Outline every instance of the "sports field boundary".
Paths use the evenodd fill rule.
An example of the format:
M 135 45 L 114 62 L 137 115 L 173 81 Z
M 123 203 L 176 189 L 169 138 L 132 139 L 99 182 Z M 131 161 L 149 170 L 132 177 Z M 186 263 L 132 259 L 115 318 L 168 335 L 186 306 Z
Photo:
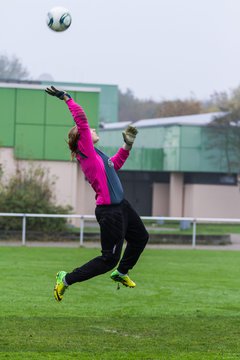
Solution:
M 22 219 L 22 246 L 26 246 L 27 218 L 56 218 L 77 219 L 80 221 L 79 236 L 79 245 L 80 247 L 85 245 L 84 238 L 84 233 L 85 221 L 89 220 L 91 221 L 95 219 L 94 215 L 67 214 L 46 214 L 24 213 L 0 213 L 0 217 L 17 217 Z M 165 221 L 177 221 L 181 224 L 192 224 L 192 242 L 191 247 L 195 249 L 197 246 L 196 239 L 197 241 L 197 224 L 204 223 L 215 223 L 236 224 L 234 225 L 240 224 L 240 219 L 222 218 L 208 218 L 186 217 L 165 217 L 145 216 L 141 216 L 142 221 L 152 221 L 156 222 L 161 223 Z M 184 245 L 180 245 L 182 249 Z M 167 244 L 162 246 L 168 246 Z M 227 244 L 225 244 L 226 249 Z

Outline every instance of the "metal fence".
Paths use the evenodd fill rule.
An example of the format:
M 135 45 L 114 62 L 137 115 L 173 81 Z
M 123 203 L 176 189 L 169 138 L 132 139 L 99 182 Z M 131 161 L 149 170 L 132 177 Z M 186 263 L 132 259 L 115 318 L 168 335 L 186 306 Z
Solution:
M 80 220 L 79 233 L 79 244 L 81 247 L 84 243 L 84 231 L 85 221 L 96 220 L 95 215 L 63 214 L 45 214 L 23 213 L 0 213 L 0 217 L 18 217 L 22 218 L 22 234 L 21 241 L 22 245 L 26 245 L 26 240 L 27 224 L 26 219 L 31 217 L 46 218 L 59 218 L 78 219 Z M 165 221 L 178 221 L 179 223 L 183 222 L 192 223 L 192 242 L 191 244 L 193 248 L 196 246 L 197 230 L 197 224 L 203 223 L 207 224 L 208 223 L 240 224 L 240 219 L 213 218 L 204 218 L 182 217 L 154 217 L 142 216 L 141 218 L 143 221 L 148 220 L 154 222 L 162 223 Z

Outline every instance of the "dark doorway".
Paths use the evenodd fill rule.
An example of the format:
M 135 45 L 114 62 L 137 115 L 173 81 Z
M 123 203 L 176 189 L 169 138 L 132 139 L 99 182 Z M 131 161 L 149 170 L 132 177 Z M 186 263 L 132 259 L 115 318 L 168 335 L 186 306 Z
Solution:
M 131 203 L 140 216 L 152 216 L 152 186 L 154 182 L 169 182 L 169 173 L 151 172 L 129 171 L 120 171 L 119 176 L 121 180 L 123 186 L 126 199 Z

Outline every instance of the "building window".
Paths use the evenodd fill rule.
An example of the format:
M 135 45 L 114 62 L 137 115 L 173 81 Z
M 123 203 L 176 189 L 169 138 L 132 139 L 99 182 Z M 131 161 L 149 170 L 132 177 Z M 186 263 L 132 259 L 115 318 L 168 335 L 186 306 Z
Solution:
M 197 184 L 216 185 L 237 185 L 237 176 L 236 174 L 232 174 L 212 173 L 185 173 L 184 176 L 184 183 L 187 184 Z

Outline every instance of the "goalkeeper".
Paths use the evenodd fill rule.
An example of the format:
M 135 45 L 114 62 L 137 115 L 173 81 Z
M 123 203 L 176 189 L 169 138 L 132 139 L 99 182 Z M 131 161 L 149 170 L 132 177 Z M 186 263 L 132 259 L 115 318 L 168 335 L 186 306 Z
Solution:
M 137 285 L 129 278 L 128 272 L 137 262 L 148 241 L 148 234 L 142 221 L 139 216 L 129 203 L 124 197 L 124 193 L 117 172 L 123 165 L 128 157 L 137 134 L 137 129 L 130 125 L 123 133 L 124 144 L 115 155 L 110 158 L 93 145 L 98 142 L 99 138 L 95 130 L 90 128 L 86 116 L 82 107 L 73 100 L 70 95 L 51 86 L 45 90 L 48 94 L 65 101 L 72 115 L 76 125 L 69 131 L 68 138 L 68 144 L 71 152 L 72 158 L 76 158 L 85 176 L 91 185 L 96 194 L 96 207 L 95 212 L 96 218 L 100 226 L 102 254 L 70 272 L 60 271 L 57 273 L 54 294 L 56 300 L 61 301 L 66 290 L 70 285 L 87 280 L 93 277 L 107 272 L 116 267 L 118 268 L 111 273 L 111 279 L 128 287 L 133 288 Z M 122 257 L 121 256 L 124 239 L 126 240 L 127 244 Z

